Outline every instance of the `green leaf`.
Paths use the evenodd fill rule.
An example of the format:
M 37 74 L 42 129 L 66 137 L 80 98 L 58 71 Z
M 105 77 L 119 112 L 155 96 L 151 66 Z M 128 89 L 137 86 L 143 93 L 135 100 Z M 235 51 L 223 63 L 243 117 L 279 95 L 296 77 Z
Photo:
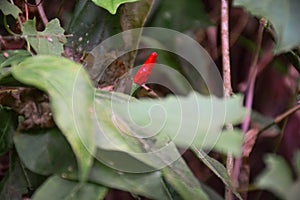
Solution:
M 203 200 L 208 199 L 207 195 L 206 195 L 197 179 L 194 176 L 182 158 L 180 158 L 174 162 L 170 165 L 163 169 L 162 170 L 164 176 L 168 183 L 179 193 L 182 198 L 187 200 L 192 199 L 199 199 Z
M 241 6 L 252 13 L 253 15 L 265 18 L 269 20 L 272 24 L 276 32 L 276 40 L 277 40 L 276 44 L 275 53 L 279 54 L 280 53 L 289 51 L 291 49 L 300 45 L 300 37 L 296 34 L 300 32 L 300 24 L 299 20 L 300 16 L 299 9 L 300 11 L 300 4 L 298 0 L 234 0 L 234 6 Z
M 104 199 L 108 191 L 108 189 L 102 186 L 90 183 L 81 183 L 73 181 L 65 180 L 59 177 L 54 175 L 49 178 L 34 194 L 32 199 L 35 200 L 41 200 L 39 199 L 47 200 L 51 200 L 56 199 L 65 200 L 69 199 L 84 200 L 88 199 L 91 200 L 95 200 Z
M 300 189 L 299 191 L 300 185 L 300 180 L 299 180 L 295 182 L 294 182 L 289 191 L 286 198 L 288 200 L 298 200 L 300 195 Z
M 9 51 L 4 51 L 0 52 L 0 69 L 7 67 L 11 65 L 20 63 L 21 62 L 30 56 L 32 55 L 27 51 L 25 50 L 7 50 Z
M 11 15 L 16 19 L 18 17 L 19 13 L 23 13 L 22 12 L 17 6 L 10 3 L 6 0 L 1 0 L 0 3 L 0 9 L 3 13 L 5 15 Z
M 114 188 L 130 192 L 131 193 L 143 196 L 152 199 L 169 199 L 168 195 L 168 191 L 166 189 L 162 179 L 162 175 L 160 171 L 156 171 L 147 173 L 131 173 L 121 172 L 108 167 L 104 165 L 99 162 L 95 162 L 91 170 L 90 176 L 89 180 L 96 183 L 104 185 L 111 188 Z
M 294 153 L 293 164 L 299 180 L 300 178 L 300 150 L 299 150 Z
M 37 131 L 30 133 L 19 133 L 15 135 L 14 140 L 15 146 L 17 150 L 18 154 L 20 158 L 27 168 L 36 173 L 44 175 L 49 175 L 55 173 L 61 173 L 76 169 L 76 161 L 71 149 L 69 145 L 61 133 L 58 129 L 50 129 L 48 130 L 43 130 Z
M 42 32 L 37 31 L 36 28 L 36 21 L 34 18 L 33 20 L 29 20 L 24 23 L 22 27 L 22 33 L 23 35 L 36 52 L 37 54 L 54 55 L 60 56 L 64 51 L 63 46 L 64 43 L 66 43 L 66 38 L 64 35 L 64 30 L 60 25 L 60 23 L 58 19 L 54 19 L 49 22 L 46 26 L 45 30 Z
M 126 134 L 122 133 L 123 128 L 126 132 L 128 126 L 124 122 L 120 121 L 117 117 L 113 112 L 111 106 L 111 101 L 117 101 L 122 104 L 128 100 L 128 96 L 133 102 L 135 99 L 130 97 L 130 96 L 119 93 L 111 93 L 100 91 L 96 92 L 95 106 L 97 118 L 96 138 L 95 142 L 98 149 L 98 153 L 94 156 L 99 160 L 105 161 L 105 164 L 114 168 L 121 169 L 117 166 L 120 166 L 122 171 L 134 172 L 140 168 L 143 168 L 142 172 L 149 171 L 159 168 L 159 166 L 160 160 L 153 161 L 143 154 L 138 154 L 146 152 L 142 145 L 141 141 L 131 136 L 131 130 Z M 128 161 L 124 164 L 125 159 Z M 110 165 L 111 162 L 114 165 Z
M 183 0 L 163 0 L 158 3 L 158 7 L 153 17 L 150 22 L 150 26 L 167 28 L 178 31 L 183 32 L 195 28 L 200 28 L 198 27 L 204 28 L 212 25 L 201 1 L 195 0 L 189 0 L 188 3 Z
M 0 106 L 0 155 L 2 155 L 11 149 L 13 144 L 13 134 L 14 134 L 17 127 L 17 124 L 18 120 L 17 116 L 13 111 L 5 109 Z
M 92 0 L 95 4 L 107 10 L 112 14 L 116 14 L 118 8 L 121 4 L 126 3 L 140 1 L 138 0 L 104 0 L 106 1 L 102 0 Z
M 71 22 L 69 24 L 67 29 L 67 33 L 74 35 L 68 41 L 67 46 L 74 48 L 78 52 L 90 51 L 94 48 L 105 39 L 109 37 L 122 31 L 120 24 L 120 15 L 112 15 L 104 9 L 97 6 L 90 0 L 82 0 L 77 2 L 72 18 Z
M 226 169 L 222 164 L 205 153 L 203 150 L 194 148 L 193 150 L 198 158 L 214 173 L 217 177 L 219 177 L 226 186 L 232 189 L 237 198 L 242 199 L 240 195 L 236 192 L 234 190 L 231 184 L 231 181 Z
M 50 56 L 34 56 L 13 67 L 12 72 L 13 76 L 19 81 L 36 87 L 47 92 L 50 97 L 51 109 L 53 113 L 53 117 L 56 123 L 69 142 L 76 156 L 80 171 L 81 180 L 85 180 L 92 162 L 92 155 L 95 149 L 93 122 L 93 117 L 91 113 L 93 113 L 93 88 L 88 76 L 80 65 L 65 58 Z
M 265 160 L 267 167 L 257 178 L 256 180 L 256 184 L 258 188 L 269 190 L 271 191 L 278 196 L 284 199 L 286 199 L 293 182 L 292 174 L 290 169 L 288 165 L 285 160 L 281 157 L 276 155 L 270 155 L 266 156 Z
M 125 107 L 129 106 L 133 104 L 141 102 L 124 94 L 114 93 L 107 93 L 99 90 L 96 94 L 96 107 L 100 129 L 97 135 L 97 146 L 100 148 L 112 151 L 122 151 L 127 153 L 137 159 L 155 168 L 166 167 L 162 170 L 165 178 L 180 195 L 182 197 L 186 199 L 193 199 L 197 197 L 207 198 L 205 193 L 198 182 L 185 164 L 183 160 L 177 161 L 181 158 L 175 146 L 171 144 L 168 145 L 168 149 L 161 151 L 158 154 L 152 153 L 166 145 L 170 141 L 162 137 L 153 136 L 153 140 L 149 139 L 142 139 L 138 137 L 132 137 L 140 133 L 138 130 L 130 128 L 130 124 L 118 118 L 118 112 L 116 112 L 121 104 Z M 105 164 L 115 168 L 116 169 L 125 169 L 119 167 L 120 163 L 117 163 L 116 160 L 128 163 L 137 168 L 142 166 L 137 166 L 137 162 L 131 160 L 120 153 L 112 154 L 109 156 L 103 156 L 103 150 L 100 159 L 105 162 Z M 148 168 L 143 170 L 152 170 Z M 159 100 L 153 102 L 157 103 Z M 184 97 L 178 97 L 179 99 Z M 126 101 L 129 103 L 126 105 Z M 112 157 L 118 157 L 115 159 Z M 233 120 L 234 117 L 230 119 Z
M 27 58 L 31 56 L 31 55 L 28 51 L 22 50 L 10 50 L 6 51 L 2 51 L 0 54 L 0 84 L 3 85 L 16 86 L 20 86 L 20 82 L 19 84 L 11 75 L 11 70 L 10 66 L 14 64 L 17 64 L 23 61 Z
M 144 100 L 131 102 L 126 105 L 113 102 L 112 107 L 114 112 L 128 125 L 130 129 L 138 133 L 139 137 L 156 134 L 156 137 L 167 137 L 177 145 L 183 148 L 187 148 L 193 144 L 199 148 L 205 148 L 209 149 L 214 148 L 222 153 L 226 153 L 230 152 L 235 155 L 241 154 L 242 136 L 239 131 L 234 131 L 221 134 L 224 125 L 228 123 L 237 124 L 241 122 L 246 112 L 245 108 L 242 105 L 242 97 L 238 96 L 227 99 L 221 99 L 214 97 L 206 97 L 194 92 L 185 97 L 181 96 L 178 97 L 170 96 L 164 99 Z

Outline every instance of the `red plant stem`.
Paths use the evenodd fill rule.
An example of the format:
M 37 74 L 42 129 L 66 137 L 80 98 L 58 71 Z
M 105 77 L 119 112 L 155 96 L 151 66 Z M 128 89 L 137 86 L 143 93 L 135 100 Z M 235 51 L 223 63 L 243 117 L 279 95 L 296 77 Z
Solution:
M 257 36 L 257 42 L 256 49 L 253 61 L 251 65 L 250 70 L 248 82 L 248 87 L 246 91 L 245 98 L 246 96 L 245 103 L 245 107 L 249 110 L 251 110 L 253 102 L 255 84 L 256 76 L 257 78 L 258 68 L 258 60 L 261 49 L 263 34 L 264 27 L 266 22 L 263 20 L 261 20 L 260 23 Z M 235 160 L 234 167 L 232 176 L 232 180 L 235 185 L 238 186 L 240 171 L 242 164 L 242 158 L 238 158 Z M 245 116 L 245 117 L 241 127 L 243 132 L 245 133 L 248 131 L 250 124 L 251 117 L 251 113 L 250 113 Z M 242 186 L 245 187 L 247 186 Z

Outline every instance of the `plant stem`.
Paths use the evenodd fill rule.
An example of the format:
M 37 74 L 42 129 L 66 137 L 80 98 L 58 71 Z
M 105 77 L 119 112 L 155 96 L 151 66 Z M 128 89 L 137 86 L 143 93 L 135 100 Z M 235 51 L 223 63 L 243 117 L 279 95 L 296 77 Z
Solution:
M 248 79 L 247 90 L 245 96 L 245 107 L 249 110 L 251 110 L 253 102 L 254 90 L 255 86 L 255 82 L 257 75 L 258 70 L 257 65 L 262 43 L 263 33 L 266 22 L 263 18 L 262 20 L 261 18 L 257 35 L 256 49 L 255 53 L 250 69 L 250 74 Z M 234 167 L 232 177 L 233 183 L 237 186 L 239 186 L 239 179 L 241 167 L 243 163 L 242 158 L 238 158 L 235 160 Z M 248 130 L 250 125 L 251 113 L 250 113 L 246 116 L 245 117 L 241 127 L 243 132 L 246 133 Z M 244 198 L 245 200 L 246 198 L 246 193 L 245 191 Z M 248 185 L 243 185 L 243 187 L 248 187 Z M 244 146 L 243 148 L 243 153 L 244 151 Z
M 223 73 L 224 93 L 225 97 L 227 97 L 231 96 L 232 92 L 231 82 L 230 65 L 229 44 L 229 30 L 228 32 L 229 26 L 229 1 L 227 0 L 221 0 L 221 31 L 222 51 L 222 55 Z M 233 168 L 233 160 L 234 162 L 232 155 L 229 153 L 227 157 L 227 161 L 226 163 L 227 171 L 230 178 L 232 176 Z M 225 195 L 225 199 L 228 200 L 232 200 L 233 198 L 233 194 L 232 190 L 228 187 L 226 189 Z M 226 126 L 229 129 L 233 129 L 232 124 L 230 124 Z
M 222 55 L 223 73 L 224 89 L 224 93 L 225 97 L 227 97 L 231 96 L 232 92 L 231 82 L 230 65 L 229 43 L 229 17 L 229 13 L 228 9 L 229 5 L 228 0 L 221 0 L 221 25 L 222 45 Z
M 43 6 L 41 2 L 43 0 L 35 0 L 38 10 L 40 16 L 42 20 L 45 27 L 47 26 L 48 22 L 48 20 L 44 11 Z

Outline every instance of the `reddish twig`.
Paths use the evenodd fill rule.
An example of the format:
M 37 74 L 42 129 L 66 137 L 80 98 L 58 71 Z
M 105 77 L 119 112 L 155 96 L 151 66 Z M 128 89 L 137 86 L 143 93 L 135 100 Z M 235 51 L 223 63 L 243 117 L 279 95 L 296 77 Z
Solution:
M 259 25 L 256 49 L 252 64 L 251 63 L 249 79 L 248 77 L 247 91 L 245 95 L 246 98 L 245 103 L 245 107 L 249 110 L 251 110 L 253 102 L 254 91 L 256 76 L 257 78 L 258 67 L 257 69 L 258 60 L 261 49 L 263 34 L 264 27 L 266 22 L 265 20 L 261 20 Z M 235 160 L 233 173 L 232 175 L 232 179 L 236 186 L 240 185 L 239 184 L 239 177 L 242 164 L 242 158 L 239 158 Z M 248 130 L 250 125 L 251 113 L 245 116 L 245 117 L 241 127 L 243 132 L 246 133 Z M 243 153 L 245 150 L 245 146 L 243 146 Z M 244 198 L 246 198 L 246 195 L 244 195 Z
M 26 2 L 25 5 L 25 20 L 28 21 L 29 19 L 29 15 L 28 6 Z M 27 2 L 27 0 L 24 1 Z
M 44 11 L 43 6 L 41 2 L 43 1 L 41 0 L 35 0 L 35 1 L 37 5 L 38 11 L 41 18 L 45 27 L 47 26 L 48 22 L 48 20 Z

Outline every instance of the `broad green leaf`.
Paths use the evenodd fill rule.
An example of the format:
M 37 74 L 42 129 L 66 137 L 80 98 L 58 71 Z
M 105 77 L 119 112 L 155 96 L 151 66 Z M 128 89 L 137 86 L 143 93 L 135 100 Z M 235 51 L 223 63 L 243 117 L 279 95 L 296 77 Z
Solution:
M 230 188 L 234 191 L 232 187 L 230 178 L 227 172 L 227 169 L 222 164 L 205 153 L 203 150 L 194 148 L 193 150 L 198 158 L 213 172 L 216 176 L 220 178 L 225 185 Z M 234 192 L 237 198 L 242 199 L 240 195 L 236 192 Z
M 107 10 L 112 14 L 116 14 L 118 8 L 121 4 L 126 3 L 135 2 L 140 0 L 104 0 L 106 1 L 102 0 L 92 0 L 95 4 Z
M 107 187 L 127 191 L 133 194 L 142 196 L 153 199 L 169 199 L 168 189 L 165 187 L 161 172 L 160 171 L 156 171 L 145 173 L 130 173 L 119 171 L 115 169 L 109 167 L 101 163 L 102 162 L 95 161 L 92 167 L 90 172 L 89 181 L 98 184 L 103 185 Z M 76 173 L 68 173 L 64 176 L 69 179 L 77 179 Z
M 168 192 L 164 184 L 162 179 L 162 175 L 160 171 L 156 171 L 147 173 L 131 173 L 121 172 L 108 167 L 104 165 L 99 162 L 95 162 L 91 170 L 90 176 L 89 180 L 96 183 L 104 185 L 108 187 L 122 190 L 127 191 L 134 194 L 143 196 L 152 199 L 169 199 Z
M 179 193 L 182 198 L 186 200 L 193 199 L 199 199 L 203 200 L 208 199 L 207 195 L 206 195 L 197 179 L 194 176 L 182 158 L 180 158 L 162 170 L 164 176 L 168 183 Z
M 13 67 L 12 72 L 13 76 L 19 81 L 36 87 L 47 92 L 50 97 L 51 108 L 53 113 L 53 117 L 56 123 L 69 142 L 76 156 L 80 171 L 81 180 L 85 180 L 88 174 L 89 169 L 92 163 L 92 155 L 95 150 L 95 146 L 93 124 L 93 88 L 89 78 L 80 65 L 65 58 L 50 56 L 34 56 Z
M 36 21 L 34 18 L 33 20 L 29 20 L 24 23 L 22 27 L 22 33 L 23 35 L 36 52 L 37 54 L 54 55 L 60 56 L 64 51 L 63 46 L 64 43 L 66 43 L 66 38 L 64 35 L 64 30 L 60 25 L 60 23 L 58 19 L 54 19 L 49 22 L 43 32 L 40 32 L 36 30 Z
M 168 137 L 170 141 L 183 148 L 187 148 L 192 145 L 198 148 L 205 148 L 209 149 L 214 148 L 222 153 L 226 153 L 230 152 L 235 155 L 241 154 L 241 147 L 243 140 L 242 134 L 238 131 L 228 132 L 221 134 L 224 125 L 229 123 L 233 124 L 237 124 L 241 122 L 246 112 L 245 108 L 242 105 L 242 97 L 238 96 L 227 99 L 222 99 L 214 97 L 205 97 L 195 92 L 186 97 L 180 96 L 178 97 L 170 96 L 164 99 L 144 100 L 127 103 L 126 105 L 112 102 L 113 111 L 128 125 L 130 129 L 138 133 L 138 137 L 148 137 L 149 134 L 158 137 Z
M 300 24 L 299 20 L 300 16 L 300 4 L 299 0 L 234 0 L 234 6 L 241 6 L 252 13 L 252 14 L 256 16 L 265 18 L 269 20 L 272 24 L 276 32 L 276 40 L 277 40 L 276 44 L 275 53 L 279 54 L 280 53 L 289 51 L 291 49 L 300 45 L 300 38 L 298 34 L 300 31 Z
M 178 161 L 181 156 L 174 145 L 168 144 L 170 140 L 166 140 L 162 137 L 153 137 L 153 140 L 149 139 L 143 139 L 135 136 L 140 132 L 135 129 L 131 129 L 129 124 L 117 117 L 119 105 L 126 107 L 132 104 L 136 105 L 139 101 L 123 94 L 115 93 L 107 93 L 99 90 L 96 94 L 96 109 L 98 114 L 99 130 L 98 130 L 96 143 L 99 148 L 111 151 L 122 151 L 127 153 L 137 159 L 155 168 L 165 167 L 163 170 L 167 180 L 181 196 L 186 199 L 192 199 L 196 197 L 201 197 L 206 198 L 205 194 L 198 182 L 189 170 L 184 161 Z M 137 162 L 129 159 L 120 153 L 110 154 L 110 156 L 103 156 L 103 150 L 101 156 L 101 161 L 108 165 L 117 169 L 125 169 L 119 167 L 120 163 L 117 163 L 117 160 L 132 164 L 132 168 L 137 166 Z M 168 148 L 156 154 L 152 152 L 166 146 L 167 143 Z M 156 101 L 152 101 L 156 103 L 164 100 L 158 100 Z M 229 120 L 234 120 L 235 116 Z M 143 170 L 152 170 L 148 168 Z M 113 157 L 117 157 L 117 159 L 113 159 Z M 137 167 L 144 167 L 140 165 Z M 148 132 L 146 133 L 150 134 L 152 133 Z
M 265 162 L 267 166 L 267 168 L 257 177 L 256 182 L 257 187 L 259 188 L 268 190 L 272 192 L 278 196 L 284 199 L 288 196 L 290 189 L 292 186 L 293 180 L 291 171 L 288 165 L 285 160 L 281 157 L 276 155 L 269 155 L 265 157 Z
M 0 69 L 4 68 L 2 67 L 7 67 L 14 64 L 17 64 L 24 60 L 31 55 L 28 51 L 22 50 L 7 50 L 9 51 L 4 51 L 0 52 Z
M 17 7 L 17 6 L 10 3 L 6 0 L 0 0 L 0 9 L 3 13 L 5 15 L 11 15 L 16 19 L 18 17 L 19 13 L 23 12 Z
M 67 45 L 68 46 L 79 52 L 86 52 L 90 51 L 94 48 L 105 39 L 113 35 L 118 33 L 122 31 L 120 24 L 120 15 L 112 15 L 104 9 L 95 5 L 92 1 L 88 0 L 82 0 L 77 2 L 72 18 L 71 22 L 69 24 L 67 29 L 67 33 L 73 35 L 73 37 L 69 38 Z
M 128 134 L 124 134 L 121 130 L 127 131 L 128 125 L 117 118 L 117 115 L 113 114 L 111 106 L 111 102 L 114 101 L 124 104 L 129 98 L 133 101 L 136 99 L 130 97 L 130 96 L 119 93 L 110 93 L 99 91 L 97 91 L 96 95 L 95 104 L 97 125 L 96 132 L 96 146 L 100 149 L 95 157 L 103 162 L 105 161 L 105 164 L 111 167 L 130 172 L 138 170 L 135 168 L 143 168 L 142 172 L 148 171 L 152 171 L 155 169 L 160 168 L 161 164 L 162 164 L 160 159 L 154 161 L 144 154 L 146 151 L 143 147 L 142 141 L 138 140 L 130 135 L 135 131 L 129 130 Z M 125 159 L 127 164 L 122 164 Z
M 1 104 L 0 106 L 0 155 L 2 155 L 11 149 L 13 145 L 13 135 L 17 127 L 17 121 L 18 123 L 17 115 L 11 110 L 6 109 L 1 107 Z
M 19 156 L 28 169 L 36 173 L 44 175 L 49 175 L 53 173 L 57 173 L 58 174 L 72 170 L 76 167 L 76 161 L 71 149 L 69 145 L 61 133 L 58 129 L 47 129 L 33 132 L 19 133 L 14 136 L 14 140 L 15 146 Z
M 158 4 L 154 14 L 153 18 L 150 18 L 150 26 L 167 28 L 178 31 L 183 32 L 195 28 L 200 28 L 198 27 L 204 28 L 208 26 L 212 25 L 201 1 L 195 0 L 189 0 L 188 3 L 183 0 L 161 0 Z
M 54 200 L 52 199 L 67 200 L 73 199 L 76 200 L 97 200 L 104 199 L 108 191 L 108 189 L 100 185 L 98 185 L 90 183 L 83 183 L 67 180 L 64 179 L 55 175 L 49 178 L 34 194 L 32 199 L 35 200 Z

